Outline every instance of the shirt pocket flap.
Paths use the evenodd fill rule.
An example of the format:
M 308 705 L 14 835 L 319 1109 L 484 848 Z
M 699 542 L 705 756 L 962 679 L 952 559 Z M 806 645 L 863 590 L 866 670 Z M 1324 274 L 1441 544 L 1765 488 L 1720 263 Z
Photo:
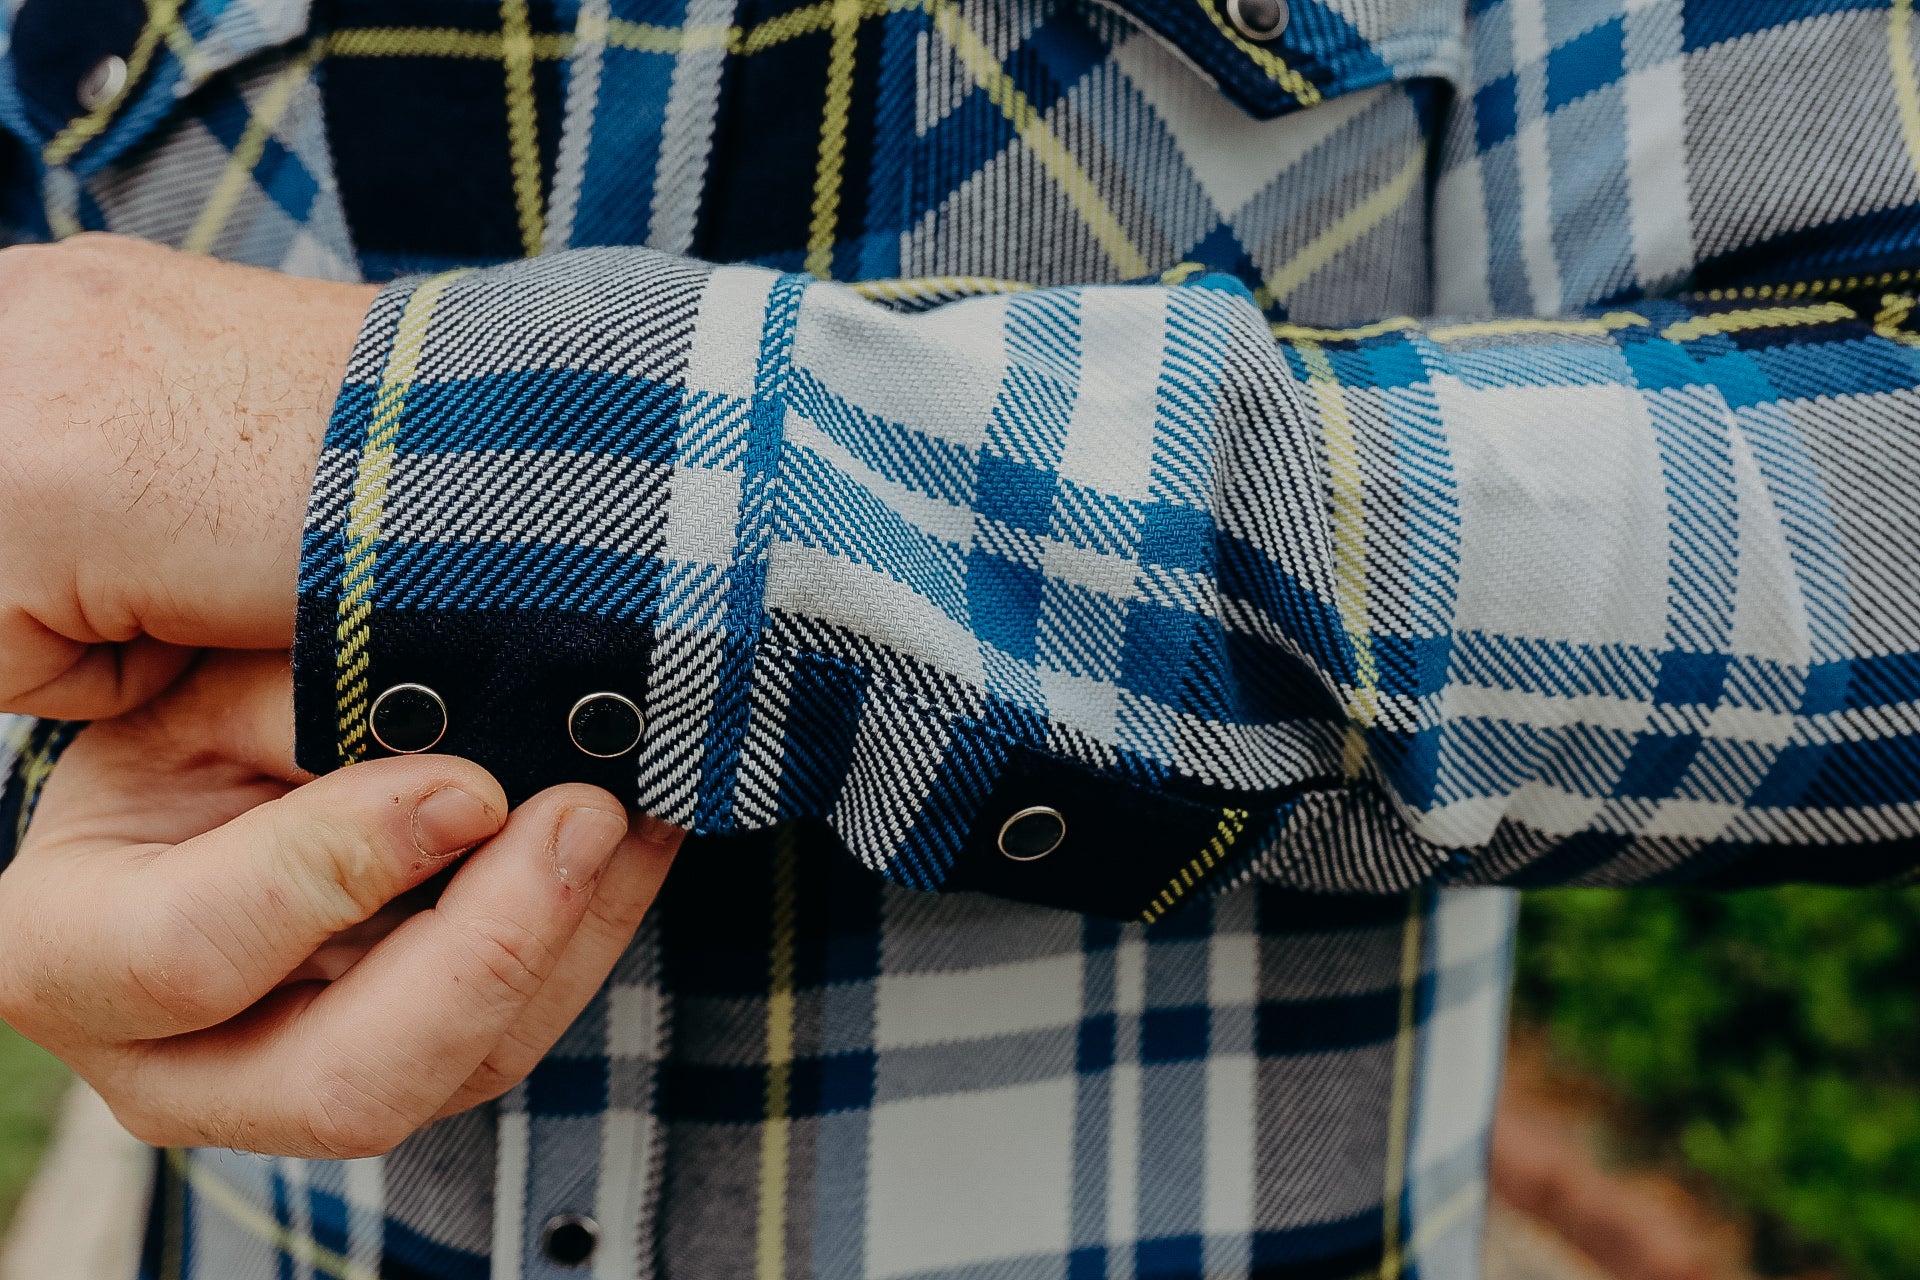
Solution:
M 69 167 L 82 177 L 97 171 L 147 136 L 176 103 L 216 75 L 257 54 L 297 39 L 308 30 L 309 0 L 23 0 L 7 25 L 4 66 L 0 66 L 0 116 L 12 131 L 39 147 L 47 165 Z
M 1460 6 L 1431 0 L 1385 0 L 1381 3 L 1342 0 L 1100 0 L 1164 42 L 1249 115 L 1264 120 L 1381 83 L 1430 76 L 1451 77 L 1457 73 L 1464 43 Z

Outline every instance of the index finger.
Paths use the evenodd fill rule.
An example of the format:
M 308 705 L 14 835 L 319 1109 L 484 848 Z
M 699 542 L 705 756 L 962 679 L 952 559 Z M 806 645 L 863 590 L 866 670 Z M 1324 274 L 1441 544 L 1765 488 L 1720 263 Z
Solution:
M 407 921 L 342 978 L 322 989 L 289 989 L 249 1017 L 201 1033 L 137 1047 L 123 1083 L 149 1121 L 151 1141 L 209 1141 L 277 1154 L 352 1158 L 383 1153 L 429 1121 L 488 1056 L 553 974 L 581 925 L 602 874 L 623 843 L 628 820 L 613 796 L 573 784 L 543 792 L 517 810 L 506 827 L 455 874 L 438 904 Z

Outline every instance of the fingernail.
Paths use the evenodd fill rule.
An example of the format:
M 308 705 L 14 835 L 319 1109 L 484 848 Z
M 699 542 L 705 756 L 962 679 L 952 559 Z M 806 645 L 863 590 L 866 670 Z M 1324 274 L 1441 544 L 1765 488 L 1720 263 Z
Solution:
M 557 829 L 554 846 L 554 862 L 561 884 L 574 888 L 582 888 L 592 883 L 604 869 L 627 829 L 625 819 L 604 809 L 584 807 L 569 810 L 562 816 Z
M 477 797 L 454 786 L 447 786 L 430 793 L 419 802 L 413 813 L 413 832 L 416 845 L 423 854 L 430 857 L 441 857 L 457 852 L 492 836 L 501 827 L 501 817 L 493 808 Z

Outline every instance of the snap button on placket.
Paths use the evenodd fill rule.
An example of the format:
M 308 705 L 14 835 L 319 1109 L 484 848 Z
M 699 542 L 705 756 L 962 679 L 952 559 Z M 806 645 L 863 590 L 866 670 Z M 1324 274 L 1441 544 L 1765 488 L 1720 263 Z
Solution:
M 541 1230 L 541 1254 L 556 1267 L 569 1270 L 583 1267 L 594 1256 L 600 1235 L 600 1227 L 590 1218 L 575 1213 L 552 1217 Z

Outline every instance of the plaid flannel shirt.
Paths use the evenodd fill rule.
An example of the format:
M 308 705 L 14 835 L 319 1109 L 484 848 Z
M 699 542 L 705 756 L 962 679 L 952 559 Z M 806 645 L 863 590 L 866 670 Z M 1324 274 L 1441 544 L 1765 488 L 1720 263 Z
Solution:
M 312 275 L 399 279 L 371 310 L 341 394 L 310 505 L 296 658 L 302 760 L 326 769 L 366 756 L 368 698 L 411 679 L 447 696 L 449 748 L 487 762 L 517 795 L 563 777 L 600 781 L 701 832 L 621 969 L 547 1061 L 499 1106 L 434 1127 L 382 1160 L 339 1165 L 192 1152 L 163 1158 L 145 1266 L 156 1277 L 559 1276 L 546 1228 L 591 1216 L 596 1276 L 1470 1276 L 1475 1269 L 1512 911 L 1506 884 L 1880 879 L 1912 868 L 1920 791 L 1914 312 L 1920 125 L 1911 4 L 1297 0 L 1278 39 L 1250 42 L 1210 0 L 501 0 L 24 0 L 0 83 L 9 212 L 26 235 L 102 227 Z M 594 764 L 565 743 L 564 708 L 603 687 L 646 709 L 638 757 Z M 16 725 L 5 811 L 17 829 L 70 727 Z M 1000 858 L 994 833 L 1032 803 L 1066 815 L 1068 840 L 1037 863 Z M 106 48 L 124 54 L 125 86 L 88 105 L 73 90 Z

